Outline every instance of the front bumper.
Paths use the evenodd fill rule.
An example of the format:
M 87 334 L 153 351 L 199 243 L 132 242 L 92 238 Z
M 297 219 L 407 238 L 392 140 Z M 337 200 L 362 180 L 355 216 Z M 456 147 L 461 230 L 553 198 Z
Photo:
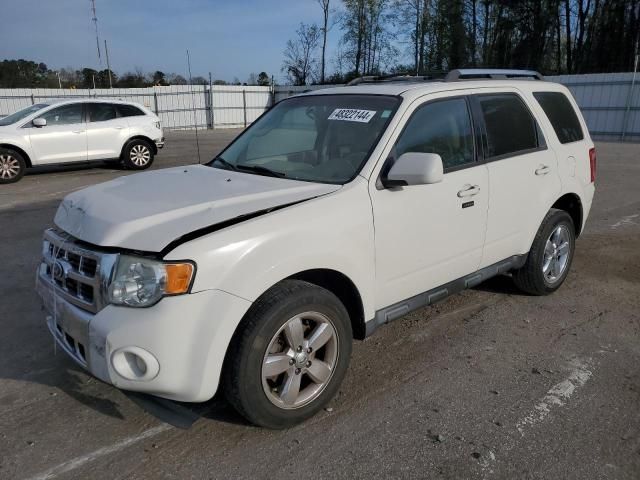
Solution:
M 151 308 L 133 308 L 108 305 L 94 315 L 63 299 L 55 286 L 44 276 L 37 274 L 37 289 L 47 312 L 46 323 L 56 342 L 75 362 L 101 380 L 122 389 L 143 392 L 179 401 L 197 402 L 209 400 L 216 392 L 227 347 L 238 323 L 250 306 L 250 302 L 222 291 L 209 290 L 191 294 L 165 298 Z M 120 375 L 114 366 L 114 360 L 122 350 L 141 351 L 157 361 L 158 369 L 152 378 L 129 379 Z
M 158 149 L 162 149 L 163 148 L 165 144 L 165 140 L 164 136 L 162 137 L 153 141 Z

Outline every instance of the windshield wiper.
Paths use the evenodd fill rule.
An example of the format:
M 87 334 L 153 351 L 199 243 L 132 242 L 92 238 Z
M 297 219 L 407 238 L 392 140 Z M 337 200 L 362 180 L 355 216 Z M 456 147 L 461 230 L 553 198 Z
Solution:
M 225 168 L 230 170 L 237 171 L 238 169 L 235 165 L 229 162 L 222 158 L 222 157 L 218 156 L 212 160 L 212 164 L 217 162 L 218 163 L 225 167 Z
M 243 171 L 254 172 L 258 174 L 276 177 L 282 178 L 283 177 L 287 177 L 285 173 L 272 170 L 266 167 L 258 165 L 237 165 L 237 170 Z

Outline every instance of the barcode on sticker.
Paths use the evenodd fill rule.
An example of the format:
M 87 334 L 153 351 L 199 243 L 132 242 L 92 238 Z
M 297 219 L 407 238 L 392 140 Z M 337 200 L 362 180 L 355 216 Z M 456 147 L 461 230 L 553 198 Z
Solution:
M 358 109 L 335 109 L 328 118 L 330 120 L 336 120 L 351 121 L 358 122 L 367 123 L 373 118 L 377 111 L 364 110 Z

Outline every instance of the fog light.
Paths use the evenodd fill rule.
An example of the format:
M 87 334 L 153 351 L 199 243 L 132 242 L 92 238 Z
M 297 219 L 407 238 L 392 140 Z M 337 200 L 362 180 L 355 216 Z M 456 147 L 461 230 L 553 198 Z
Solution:
M 122 348 L 115 351 L 111 356 L 111 363 L 113 368 L 119 376 L 132 381 L 150 381 L 158 375 L 160 366 L 156 358 L 149 352 L 139 347 L 132 346 Z

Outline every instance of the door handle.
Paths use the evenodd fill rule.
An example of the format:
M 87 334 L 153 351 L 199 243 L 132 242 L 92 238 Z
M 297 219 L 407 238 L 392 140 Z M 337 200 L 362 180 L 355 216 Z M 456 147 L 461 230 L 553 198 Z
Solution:
M 125 128 L 126 127 L 122 126 L 117 126 L 113 128 L 116 128 L 114 129 L 121 130 Z
M 549 166 L 545 165 L 541 165 L 535 170 L 535 174 L 540 176 L 541 175 L 546 175 L 550 170 Z
M 72 131 L 72 133 L 76 134 L 80 134 L 85 132 L 85 130 L 75 130 L 77 131 Z
M 477 185 L 465 185 L 465 189 L 458 191 L 457 196 L 460 198 L 470 197 L 476 195 L 480 192 L 480 187 Z

